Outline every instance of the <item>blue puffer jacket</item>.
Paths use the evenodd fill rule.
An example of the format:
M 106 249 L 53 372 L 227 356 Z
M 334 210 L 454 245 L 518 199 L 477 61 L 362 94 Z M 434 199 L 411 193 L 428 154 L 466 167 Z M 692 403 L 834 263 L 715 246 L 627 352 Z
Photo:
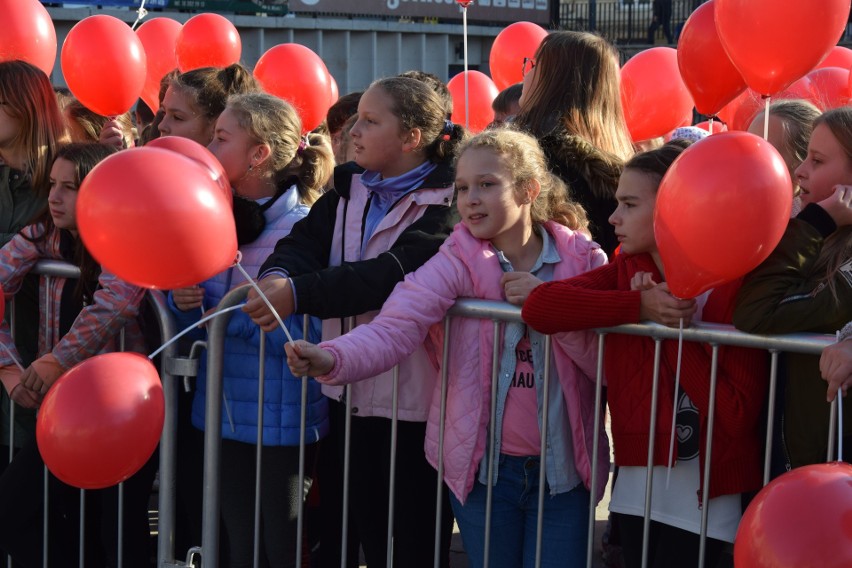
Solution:
M 233 312 L 227 330 L 224 357 L 224 402 L 222 412 L 222 437 L 253 444 L 257 438 L 257 418 L 260 328 L 245 314 L 238 310 Z M 282 330 L 278 329 L 266 337 L 263 444 L 273 446 L 298 445 L 300 428 L 301 381 L 291 374 L 286 364 L 283 346 L 287 339 Z M 289 233 L 294 223 L 307 215 L 308 208 L 300 203 L 297 188 L 293 185 L 265 212 L 266 228 L 254 242 L 240 247 L 243 267 L 253 278 L 278 241 Z M 328 411 L 326 398 L 322 395 L 319 384 L 309 378 L 307 404 L 306 443 L 316 442 L 328 432 Z M 203 309 L 207 310 L 216 306 L 228 291 L 246 282 L 236 268 L 230 268 L 201 284 L 205 291 Z M 201 359 L 196 391 L 192 407 L 192 424 L 203 431 L 205 420 L 206 374 L 206 353 Z M 169 304 L 181 329 L 201 318 L 202 310 L 181 311 L 175 305 L 170 293 Z M 284 321 L 294 339 L 303 338 L 302 315 L 295 315 Z M 321 336 L 320 321 L 311 317 L 307 340 L 317 344 Z M 206 338 L 206 332 L 199 330 L 195 338 Z

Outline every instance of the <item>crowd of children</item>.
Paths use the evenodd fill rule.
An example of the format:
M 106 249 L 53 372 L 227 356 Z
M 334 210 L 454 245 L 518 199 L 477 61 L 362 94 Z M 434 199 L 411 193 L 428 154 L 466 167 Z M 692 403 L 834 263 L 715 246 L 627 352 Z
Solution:
M 601 37 L 581 32 L 552 32 L 542 41 L 520 84 L 508 88 L 494 101 L 495 121 L 475 137 L 450 120 L 453 99 L 438 77 L 417 71 L 376 80 L 364 91 L 343 96 L 329 111 L 327 125 L 305 135 L 296 109 L 263 91 L 246 67 L 203 68 L 163 77 L 159 108 L 134 129 L 129 116 L 100 117 L 65 93 L 55 93 L 43 71 L 22 61 L 0 62 L 0 286 L 16 307 L 14 339 L 8 324 L 0 325 L 0 380 L 3 384 L 2 446 L 15 431 L 14 460 L 0 460 L 0 547 L 18 567 L 41 566 L 43 521 L 50 527 L 50 566 L 77 565 L 78 493 L 44 471 L 33 433 L 33 413 L 56 380 L 76 362 L 115 349 L 122 328 L 125 350 L 149 351 L 138 324 L 144 291 L 101 269 L 77 233 L 75 202 L 81 181 L 103 158 L 161 136 L 182 136 L 209 148 L 221 164 L 233 193 L 235 227 L 244 269 L 259 283 L 229 322 L 223 351 L 221 565 L 252 566 L 257 532 L 261 566 L 297 567 L 297 513 L 313 485 L 319 489 L 319 519 L 304 542 L 319 542 L 312 566 L 357 567 L 360 554 L 369 566 L 448 567 L 451 530 L 456 520 L 472 567 L 582 567 L 586 562 L 590 504 L 599 502 L 610 475 L 610 446 L 601 420 L 595 430 L 598 328 L 648 321 L 674 327 L 700 322 L 731 324 L 749 333 L 843 332 L 823 356 L 784 354 L 776 400 L 768 400 L 769 358 L 761 350 L 703 345 L 615 333 L 607 336 L 603 368 L 616 474 L 610 504 L 627 568 L 692 566 L 699 557 L 703 510 L 707 509 L 706 567 L 724 566 L 748 499 L 761 488 L 766 407 L 777 406 L 772 474 L 826 460 L 830 402 L 852 383 L 852 108 L 819 111 L 804 101 L 780 101 L 756 117 L 749 130 L 762 136 L 764 125 L 792 175 L 793 217 L 774 252 L 751 273 L 689 300 L 669 292 L 653 226 L 657 191 L 669 167 L 692 143 L 678 137 L 649 151 L 638 151 L 629 136 L 621 106 L 616 49 Z M 193 392 L 181 394 L 178 549 L 200 544 L 201 433 L 206 429 L 207 368 L 203 355 Z M 150 566 L 146 507 L 156 467 L 154 458 L 125 484 L 123 565 Z M 194 286 L 168 291 L 168 306 L 180 327 L 192 326 L 246 279 L 233 267 Z M 117 566 L 115 489 L 91 492 L 86 513 L 86 566 Z M 441 322 L 460 297 L 503 301 L 522 307 L 522 320 L 495 323 L 465 316 Z M 27 277 L 39 259 L 61 259 L 80 267 L 79 279 Z M 299 472 L 303 375 L 307 379 L 304 476 Z M 653 475 L 648 546 L 643 545 L 647 475 Z M 716 399 L 712 458 L 704 447 L 712 397 Z M 262 480 L 261 526 L 256 527 L 253 495 L 258 472 Z M 41 494 L 44 483 L 51 487 L 46 522 Z M 261 332 L 267 332 L 263 377 L 260 373 Z M 656 416 L 649 415 L 654 385 L 660 390 Z M 262 448 L 261 471 L 254 464 L 259 429 Z M 715 362 L 716 392 L 710 394 L 711 358 Z M 852 420 L 840 434 L 852 442 Z M 708 458 L 709 492 L 702 491 Z M 652 443 L 653 471 L 645 469 Z

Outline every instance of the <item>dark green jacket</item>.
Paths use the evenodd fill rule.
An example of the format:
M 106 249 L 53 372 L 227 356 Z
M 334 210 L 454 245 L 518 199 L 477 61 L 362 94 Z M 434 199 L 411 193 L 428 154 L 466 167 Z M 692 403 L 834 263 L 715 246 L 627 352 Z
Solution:
M 46 203 L 46 198 L 38 197 L 31 186 L 29 178 L 20 172 L 5 165 L 0 165 L 0 246 L 5 245 L 18 231 L 31 222 L 35 214 L 39 212 Z
M 733 320 L 736 327 L 746 332 L 762 334 L 781 334 L 803 332 L 833 334 L 852 319 L 852 259 L 847 260 L 833 278 L 837 298 L 822 281 L 823 273 L 814 274 L 812 269 L 826 240 L 837 228 L 830 216 L 820 207 L 812 204 L 790 221 L 782 240 L 766 261 L 747 276 L 739 293 Z M 787 374 L 783 435 L 790 465 L 794 467 L 825 461 L 828 441 L 830 403 L 826 402 L 827 383 L 822 379 L 819 370 L 819 356 L 788 353 L 787 358 Z M 847 397 L 844 408 L 844 434 L 852 434 L 852 405 Z

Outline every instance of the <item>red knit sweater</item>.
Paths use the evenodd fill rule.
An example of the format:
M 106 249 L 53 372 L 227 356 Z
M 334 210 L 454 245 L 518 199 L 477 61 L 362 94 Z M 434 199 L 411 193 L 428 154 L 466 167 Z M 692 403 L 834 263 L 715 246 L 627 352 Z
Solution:
M 716 409 L 711 468 L 710 497 L 759 489 L 761 485 L 762 445 L 760 433 L 760 419 L 768 384 L 767 357 L 761 350 L 720 346 L 717 375 Z M 622 255 L 609 264 L 571 279 L 542 284 L 532 292 L 523 307 L 523 319 L 536 330 L 545 333 L 621 325 L 639 322 L 641 292 L 630 290 L 630 280 L 637 271 L 653 272 L 656 283 L 663 280 L 650 255 Z M 616 465 L 645 467 L 650 429 L 649 419 L 653 376 L 654 340 L 647 337 L 613 334 L 606 337 L 605 366 Z M 684 341 L 680 384 L 699 410 L 701 429 L 706 433 L 712 349 L 709 345 Z M 657 424 L 654 458 L 656 465 L 665 465 L 671 428 L 678 341 L 665 339 L 662 346 Z M 711 293 L 703 310 L 702 322 L 730 323 L 736 294 L 740 280 L 717 288 Z M 700 453 L 702 475 L 706 449 L 702 432 Z

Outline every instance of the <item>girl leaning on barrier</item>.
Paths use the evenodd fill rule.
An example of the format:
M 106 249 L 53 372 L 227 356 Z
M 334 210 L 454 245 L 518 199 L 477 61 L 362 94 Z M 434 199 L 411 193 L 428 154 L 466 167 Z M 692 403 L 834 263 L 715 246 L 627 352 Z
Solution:
M 656 420 L 653 460 L 654 464 L 648 566 L 677 568 L 695 565 L 699 555 L 702 507 L 709 507 L 706 567 L 712 567 L 734 539 L 743 508 L 742 495 L 761 488 L 761 456 L 760 415 L 765 400 L 768 375 L 763 352 L 733 347 L 719 347 L 713 449 L 710 465 L 709 495 L 703 494 L 706 432 L 708 425 L 711 367 L 711 346 L 688 342 L 683 345 L 680 388 L 675 389 L 678 341 L 663 341 L 658 379 L 659 397 L 657 416 L 650 416 L 655 362 L 655 342 L 651 337 L 611 334 L 606 336 L 604 372 L 611 415 L 615 462 L 620 467 L 609 505 L 619 529 L 627 568 L 642 566 L 646 470 L 652 420 Z M 678 300 L 669 293 L 653 230 L 653 219 L 657 190 L 664 173 L 689 143 L 680 139 L 653 150 L 636 155 L 625 165 L 616 194 L 618 206 L 610 218 L 622 248 L 611 264 L 571 279 L 542 284 L 532 292 L 523 307 L 523 319 L 536 330 L 547 333 L 614 326 L 648 320 L 670 326 L 697 321 L 730 323 L 739 281 L 718 287 L 692 300 Z M 669 464 L 668 448 L 671 436 L 677 434 L 676 458 Z M 666 465 L 672 466 L 668 482 Z M 677 420 L 672 432 L 673 412 Z
M 59 148 L 49 176 L 48 210 L 32 224 L 25 227 L 0 250 L 0 283 L 7 298 L 17 292 L 25 275 L 42 259 L 64 260 L 80 268 L 80 279 L 41 279 L 39 357 L 25 369 L 15 365 L 19 357 L 6 324 L 0 325 L 0 340 L 5 346 L 0 355 L 0 379 L 12 399 L 22 407 L 37 408 L 44 395 L 64 372 L 80 362 L 99 353 L 117 350 L 120 331 L 125 328 L 125 349 L 146 352 L 136 318 L 145 290 L 124 282 L 102 270 L 85 248 L 77 232 L 75 207 L 79 185 L 91 169 L 115 149 L 98 143 L 68 145 Z M 0 549 L 9 553 L 15 564 L 25 567 L 42 565 L 43 463 L 34 438 L 19 451 L 0 479 Z M 147 507 L 157 462 L 153 457 L 139 472 L 125 482 L 124 499 L 124 566 L 145 567 L 150 557 Z M 79 492 L 49 475 L 49 554 L 51 566 L 76 565 L 79 512 Z M 117 489 L 113 488 L 88 492 L 86 528 L 86 566 L 117 565 Z
M 852 318 L 852 108 L 844 107 L 826 112 L 816 120 L 805 160 L 795 171 L 803 207 L 802 213 L 790 220 L 783 238 L 767 260 L 746 277 L 737 301 L 734 323 L 739 329 L 753 333 L 835 332 Z M 789 468 L 826 461 L 827 456 L 830 406 L 826 401 L 826 384 L 821 380 L 817 356 L 788 353 L 782 366 L 777 403 L 780 407 L 774 466 L 773 472 L 776 476 Z M 852 436 L 852 420 L 846 412 L 843 436 Z M 852 406 L 846 398 L 843 409 L 852 412 Z

